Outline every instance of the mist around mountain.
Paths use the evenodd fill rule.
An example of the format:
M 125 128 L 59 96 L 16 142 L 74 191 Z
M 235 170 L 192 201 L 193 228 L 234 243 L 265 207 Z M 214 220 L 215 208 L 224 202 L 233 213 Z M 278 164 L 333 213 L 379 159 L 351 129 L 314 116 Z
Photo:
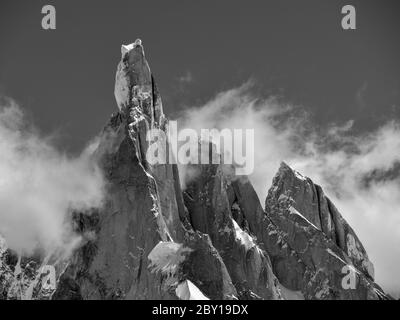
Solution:
M 255 161 L 255 176 L 237 176 L 233 164 L 151 164 L 147 156 L 150 145 L 146 135 L 154 128 L 166 133 L 169 120 L 164 113 L 160 94 L 146 58 L 142 42 L 138 40 L 130 45 L 123 45 L 116 75 L 115 94 L 117 109 L 99 135 L 79 157 L 73 158 L 61 154 L 34 132 L 27 134 L 17 109 L 7 109 L 2 115 L 4 132 L 11 138 L 9 146 L 13 161 L 3 162 L 20 174 L 24 184 L 15 182 L 7 199 L 8 214 L 0 214 L 0 299 L 180 299 L 187 300 L 222 299 L 299 300 L 330 299 L 375 300 L 392 298 L 375 282 L 375 269 L 361 240 L 320 185 L 295 170 L 284 161 L 291 151 L 276 141 L 271 143 L 277 151 L 272 162 L 262 163 L 260 141 L 267 146 L 271 142 L 263 136 L 256 138 Z M 184 117 L 186 123 L 197 122 L 193 114 L 198 115 L 198 125 L 203 123 L 202 114 L 191 110 Z M 288 130 L 276 131 L 270 127 L 269 137 L 282 132 L 281 143 L 287 143 Z M 277 116 L 283 111 L 273 108 L 261 114 L 265 117 Z M 270 165 L 278 156 L 283 156 L 277 172 Z M 267 184 L 273 182 L 264 198 L 260 197 Z M 229 122 L 229 111 L 220 116 Z M 224 95 L 227 105 L 233 95 Z M 320 170 L 322 164 L 315 162 L 315 170 Z M 250 120 L 243 114 L 242 121 Z M 264 178 L 259 172 L 268 172 Z M 21 200 L 12 197 L 21 194 Z

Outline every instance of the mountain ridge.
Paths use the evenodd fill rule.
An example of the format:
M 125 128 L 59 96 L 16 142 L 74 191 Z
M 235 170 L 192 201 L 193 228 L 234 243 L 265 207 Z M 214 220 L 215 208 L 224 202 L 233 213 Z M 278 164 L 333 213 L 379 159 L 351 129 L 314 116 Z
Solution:
M 149 144 L 145 137 L 150 130 L 156 128 L 165 132 L 168 121 L 163 112 L 162 101 L 140 40 L 121 48 L 121 58 L 116 71 L 115 96 L 118 108 L 100 135 L 98 146 L 92 156 L 102 169 L 107 183 L 104 206 L 87 212 L 74 212 L 72 218 L 74 229 L 83 239 L 83 244 L 67 259 L 61 261 L 43 257 L 22 259 L 5 247 L 0 251 L 0 297 L 7 299 L 273 299 L 384 299 L 389 298 L 374 281 L 373 266 L 360 240 L 321 188 L 283 162 L 274 179 L 263 206 L 248 178 L 235 176 L 232 167 L 224 164 L 188 165 L 199 173 L 181 189 L 178 166 L 174 164 L 150 164 L 146 156 Z M 48 274 L 43 274 L 44 265 L 54 266 L 56 273 L 56 284 L 48 288 Z M 343 287 L 343 279 L 349 275 L 354 276 L 355 288 Z M 35 267 L 28 266 L 35 260 Z

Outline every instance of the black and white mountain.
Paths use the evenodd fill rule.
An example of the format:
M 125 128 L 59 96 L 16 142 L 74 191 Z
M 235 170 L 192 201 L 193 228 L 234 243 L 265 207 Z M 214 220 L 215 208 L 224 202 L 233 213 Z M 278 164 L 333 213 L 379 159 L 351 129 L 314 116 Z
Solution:
M 71 218 L 74 230 L 84 241 L 69 257 L 45 256 L 39 252 L 33 256 L 22 256 L 7 248 L 7 239 L 0 239 L 0 299 L 267 299 L 390 299 L 374 281 L 374 268 L 362 243 L 320 186 L 282 162 L 264 199 L 259 199 L 249 179 L 236 176 L 230 166 L 222 164 L 190 165 L 199 172 L 182 189 L 177 164 L 152 165 L 145 156 L 149 146 L 145 136 L 152 129 L 167 130 L 168 118 L 164 115 L 161 97 L 145 56 L 142 42 L 138 40 L 133 44 L 122 47 L 122 57 L 117 69 L 115 88 L 115 95 L 118 108 L 101 132 L 98 145 L 92 155 L 93 161 L 99 163 L 106 179 L 106 193 L 103 207 L 85 212 L 73 212 Z

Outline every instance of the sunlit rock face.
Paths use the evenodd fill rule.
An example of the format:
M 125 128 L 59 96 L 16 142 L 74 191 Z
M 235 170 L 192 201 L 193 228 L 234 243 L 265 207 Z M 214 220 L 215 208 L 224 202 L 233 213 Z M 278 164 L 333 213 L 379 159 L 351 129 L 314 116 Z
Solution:
M 265 212 L 268 221 L 266 228 L 268 232 L 262 237 L 273 262 L 275 274 L 283 285 L 291 289 L 302 291 L 306 299 L 380 299 L 386 297 L 381 288 L 373 282 L 373 267 L 361 243 L 353 231 L 324 193 L 320 187 L 288 166 L 282 163 L 266 199 Z M 349 269 L 353 270 L 354 280 L 354 287 L 350 283 L 349 277 L 344 277 L 349 273 Z M 299 278 L 298 273 L 304 275 Z
M 341 249 L 355 266 L 368 277 L 373 280 L 374 278 L 374 269 L 362 244 L 353 230 L 344 219 L 329 198 L 325 196 L 324 192 L 320 186 L 315 184 L 308 178 L 293 170 L 283 162 L 279 171 L 274 180 L 274 186 L 270 191 L 266 206 L 271 207 L 270 202 L 276 202 L 280 199 L 287 199 L 291 204 L 290 211 L 296 213 L 300 213 L 319 230 Z
M 64 263 L 41 257 L 22 257 L 8 249 L 5 242 L 0 242 L 0 299 L 267 299 L 383 299 L 388 298 L 373 281 L 373 267 L 359 239 L 318 185 L 283 164 L 275 178 L 263 208 L 251 182 L 245 177 L 236 177 L 231 167 L 223 165 L 190 165 L 190 169 L 196 172 L 182 191 L 177 164 L 152 164 L 147 157 L 149 143 L 146 138 L 149 130 L 158 129 L 165 132 L 167 120 L 163 113 L 161 98 L 144 53 L 142 41 L 136 40 L 133 44 L 121 46 L 121 58 L 117 67 L 115 87 L 116 110 L 100 134 L 99 143 L 92 156 L 102 169 L 107 183 L 103 207 L 86 212 L 73 212 L 71 220 L 73 230 L 82 237 L 82 243 Z M 42 266 L 59 266 L 55 269 L 56 287 L 52 287 L 42 280 Z M 355 288 L 343 287 L 344 267 L 354 270 Z M 26 293 L 22 295 L 16 288 L 21 287 L 21 282 Z

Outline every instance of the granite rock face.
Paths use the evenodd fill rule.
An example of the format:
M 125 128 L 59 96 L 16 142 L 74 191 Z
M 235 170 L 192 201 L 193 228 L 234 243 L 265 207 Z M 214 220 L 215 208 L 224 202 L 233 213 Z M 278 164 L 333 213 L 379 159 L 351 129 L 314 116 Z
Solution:
M 209 236 L 213 245 L 220 254 L 230 276 L 237 293 L 237 299 L 281 299 L 278 281 L 273 272 L 271 263 L 268 255 L 249 233 L 248 227 L 238 213 L 241 209 L 238 203 L 230 200 L 228 193 L 230 186 L 230 175 L 225 174 L 228 170 L 221 165 L 202 165 L 197 168 L 199 172 L 195 179 L 189 184 L 184 192 L 185 204 L 189 212 L 189 219 L 193 229 Z
M 107 184 L 104 206 L 89 212 L 73 212 L 72 219 L 74 230 L 84 238 L 83 244 L 65 261 L 55 261 L 48 257 L 19 257 L 0 242 L 0 299 L 278 299 L 383 299 L 388 298 L 373 280 L 373 267 L 358 237 L 323 192 L 321 188 L 283 163 L 268 193 L 264 209 L 248 178 L 235 176 L 231 167 L 224 165 L 189 165 L 197 174 L 187 184 L 185 190 L 181 190 L 177 164 L 153 164 L 148 158 L 147 152 L 150 146 L 146 136 L 154 129 L 167 133 L 167 119 L 164 114 L 160 95 L 146 59 L 141 40 L 132 44 L 121 48 L 121 60 L 117 67 L 115 93 L 118 110 L 111 118 L 101 133 L 98 146 L 92 157 L 103 170 Z M 45 266 L 55 267 L 56 287 L 49 287 L 42 279 Z
M 321 187 L 315 184 L 308 178 L 304 177 L 299 173 L 291 169 L 284 163 L 282 163 L 280 170 L 274 181 L 274 188 L 270 191 L 266 205 L 270 208 L 270 203 L 286 197 L 292 201 L 292 208 L 299 212 L 320 231 L 321 231 L 341 249 L 345 252 L 355 266 L 373 281 L 374 278 L 374 271 L 373 264 L 369 261 L 368 256 L 362 244 L 353 230 L 343 218 L 329 198 L 325 196 Z
M 373 282 L 372 273 L 372 265 L 369 261 L 364 249 L 353 231 L 327 197 L 324 196 L 322 190 L 309 179 L 302 176 L 284 163 L 282 163 L 267 197 L 264 211 L 259 203 L 256 194 L 249 181 L 238 180 L 233 183 L 233 187 L 244 217 L 249 225 L 250 233 L 254 234 L 263 248 L 268 253 L 271 260 L 274 273 L 282 285 L 293 292 L 300 292 L 305 299 L 385 299 L 386 296 L 381 288 Z M 321 221 L 327 220 L 332 217 L 332 225 L 328 230 L 332 232 L 325 233 Z M 344 233 L 344 238 L 355 238 L 349 244 L 343 243 L 339 240 Z M 356 247 L 358 251 L 357 257 L 353 256 L 354 251 L 347 249 Z M 326 203 L 325 207 L 319 203 Z

